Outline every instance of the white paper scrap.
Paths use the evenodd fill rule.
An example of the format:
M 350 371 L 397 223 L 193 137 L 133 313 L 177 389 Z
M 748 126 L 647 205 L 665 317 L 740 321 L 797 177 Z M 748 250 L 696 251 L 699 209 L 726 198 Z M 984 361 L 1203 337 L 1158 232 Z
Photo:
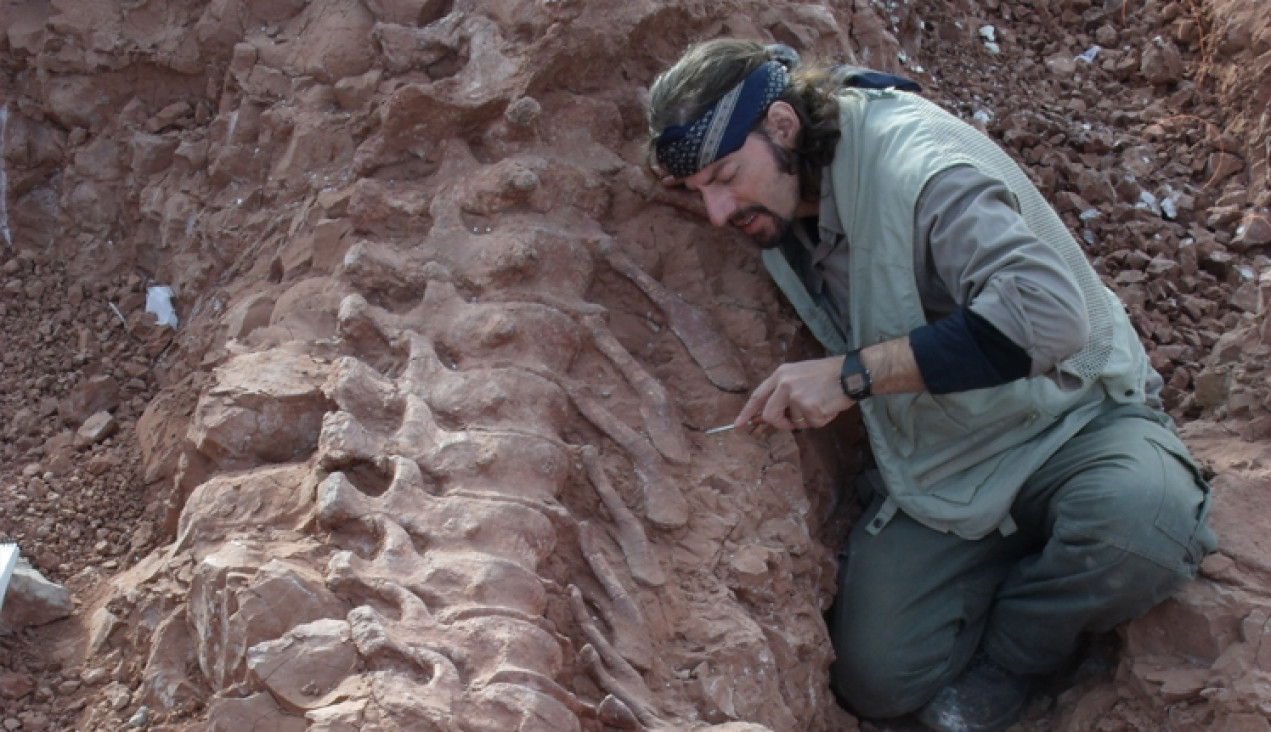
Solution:
M 12 543 L 0 544 L 0 612 L 3 608 L 3 604 L 8 585 L 19 554 L 17 545 Z

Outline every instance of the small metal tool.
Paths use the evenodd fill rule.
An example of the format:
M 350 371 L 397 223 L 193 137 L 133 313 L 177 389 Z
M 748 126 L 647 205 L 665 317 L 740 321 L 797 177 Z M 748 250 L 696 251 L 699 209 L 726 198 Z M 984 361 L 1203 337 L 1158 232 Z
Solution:
M 706 435 L 718 434 L 730 431 L 734 429 L 734 424 L 729 424 L 723 425 L 708 429 L 703 433 Z M 746 423 L 747 427 L 752 428 L 763 423 L 762 417 L 756 416 L 749 419 Z

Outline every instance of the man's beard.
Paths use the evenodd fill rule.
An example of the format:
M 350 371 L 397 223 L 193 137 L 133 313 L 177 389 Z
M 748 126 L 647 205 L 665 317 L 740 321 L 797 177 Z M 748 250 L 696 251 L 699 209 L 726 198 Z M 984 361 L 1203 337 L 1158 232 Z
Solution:
M 776 247 L 791 228 L 793 220 L 776 214 L 766 207 L 756 204 L 745 209 L 734 215 L 733 220 L 743 220 L 752 214 L 764 214 L 770 217 L 773 224 L 773 232 L 769 235 L 763 235 L 752 237 L 761 249 L 771 249 Z M 778 171 L 788 175 L 799 176 L 798 154 L 794 150 L 781 146 L 774 141 L 765 129 L 761 127 L 758 132 L 770 153 Z
M 735 226 L 753 216 L 763 215 L 768 217 L 773 225 L 771 233 L 761 232 L 751 237 L 761 249 L 771 249 L 777 247 L 780 242 L 792 226 L 792 220 L 779 215 L 764 206 L 756 204 L 735 212 L 729 221 Z

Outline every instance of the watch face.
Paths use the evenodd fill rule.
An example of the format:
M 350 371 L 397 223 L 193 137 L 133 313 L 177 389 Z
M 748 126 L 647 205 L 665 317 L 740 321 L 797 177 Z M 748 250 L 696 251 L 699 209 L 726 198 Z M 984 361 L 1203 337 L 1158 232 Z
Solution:
M 870 396 L 872 382 L 869 372 L 861 362 L 858 353 L 854 351 L 849 353 L 845 356 L 840 374 L 840 384 L 842 389 L 848 397 L 855 401 L 859 401 Z

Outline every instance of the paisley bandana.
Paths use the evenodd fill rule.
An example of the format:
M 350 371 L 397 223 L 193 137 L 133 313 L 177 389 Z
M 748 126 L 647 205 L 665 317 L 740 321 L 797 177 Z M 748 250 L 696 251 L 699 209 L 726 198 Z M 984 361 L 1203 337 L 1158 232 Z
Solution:
M 666 128 L 659 138 L 656 150 L 658 162 L 667 173 L 679 179 L 691 176 L 716 160 L 737 150 L 743 145 L 756 120 L 785 89 L 790 80 L 786 68 L 776 61 L 769 61 L 760 66 L 726 94 L 699 119 L 691 123 Z

